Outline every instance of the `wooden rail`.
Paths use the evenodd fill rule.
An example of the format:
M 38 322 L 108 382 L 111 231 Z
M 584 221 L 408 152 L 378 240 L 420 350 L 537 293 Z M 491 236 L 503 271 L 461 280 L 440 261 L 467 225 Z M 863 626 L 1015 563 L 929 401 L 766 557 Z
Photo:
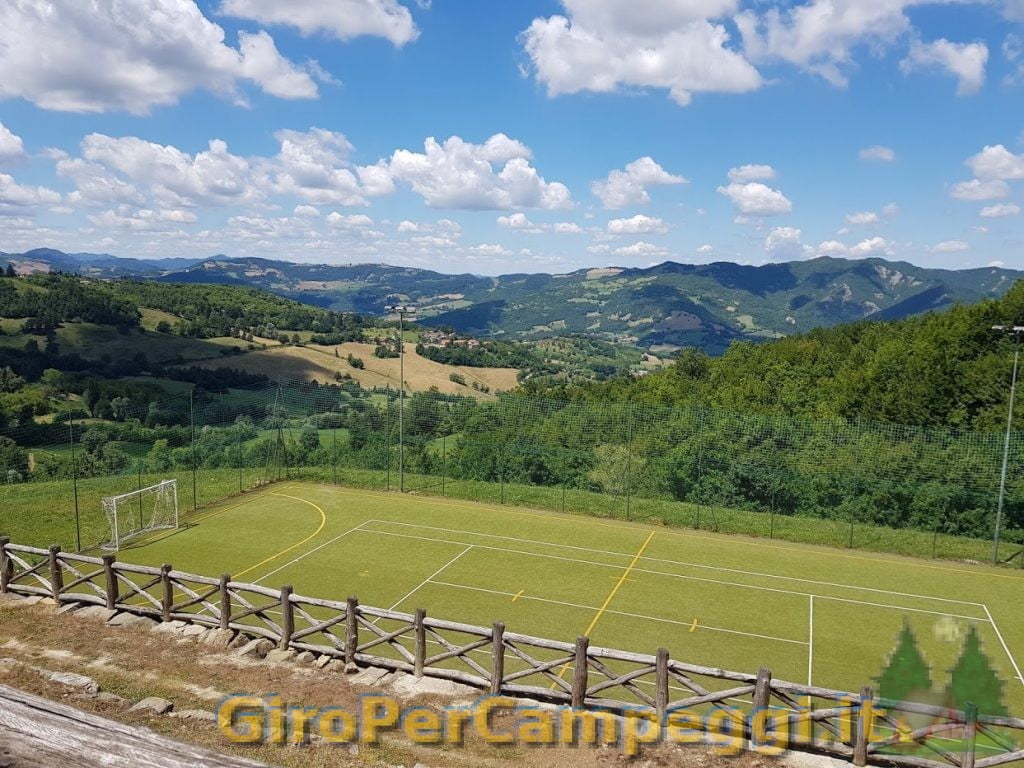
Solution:
M 117 562 L 113 556 L 96 557 L 17 545 L 0 536 L 0 592 L 48 597 L 61 604 L 97 605 L 166 622 L 175 620 L 208 627 L 233 630 L 252 638 L 265 638 L 279 648 L 310 652 L 344 661 L 457 682 L 496 695 L 531 698 L 562 705 L 643 716 L 664 723 L 681 714 L 697 715 L 686 726 L 709 728 L 709 714 L 727 722 L 754 747 L 785 737 L 788 749 L 828 754 L 854 763 L 929 768 L 990 768 L 1024 760 L 1024 719 L 981 715 L 970 706 L 966 712 L 917 703 L 881 700 L 867 687 L 858 694 L 776 680 L 767 668 L 753 675 L 675 661 L 664 648 L 651 655 L 593 646 L 585 636 L 571 643 L 509 632 L 500 621 L 489 628 L 433 618 L 421 609 L 412 614 L 361 605 L 355 596 L 340 601 L 298 596 L 288 584 L 278 589 L 233 580 L 229 574 L 214 578 L 177 571 L 168 565 L 157 568 Z M 755 731 L 758 712 L 765 726 Z

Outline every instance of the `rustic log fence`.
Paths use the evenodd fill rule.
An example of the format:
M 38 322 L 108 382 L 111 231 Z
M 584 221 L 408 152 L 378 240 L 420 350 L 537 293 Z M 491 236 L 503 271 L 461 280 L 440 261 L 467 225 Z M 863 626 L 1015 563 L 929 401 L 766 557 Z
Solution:
M 18 545 L 0 536 L 0 593 L 50 598 L 58 604 L 95 605 L 164 622 L 179 621 L 268 640 L 278 647 L 328 656 L 348 664 L 372 666 L 455 682 L 489 693 L 642 717 L 665 723 L 681 713 L 701 716 L 687 725 L 707 728 L 707 712 L 714 712 L 752 745 L 784 736 L 789 749 L 826 754 L 851 761 L 855 765 L 895 765 L 913 768 L 990 768 L 1024 760 L 1024 751 L 1016 740 L 1024 734 L 1024 719 L 980 715 L 972 705 L 963 712 L 925 704 L 881 700 L 867 687 L 858 694 L 776 680 L 766 668 L 753 675 L 675 661 L 664 648 L 651 655 L 593 646 L 585 636 L 571 643 L 510 632 L 500 621 L 488 628 L 432 618 L 422 609 L 410 614 L 361 605 L 354 596 L 342 602 L 296 595 L 290 585 L 277 589 L 232 580 L 229 574 L 214 578 L 176 571 L 169 564 L 158 568 L 118 562 L 112 554 L 98 557 Z M 761 716 L 763 728 L 751 726 Z

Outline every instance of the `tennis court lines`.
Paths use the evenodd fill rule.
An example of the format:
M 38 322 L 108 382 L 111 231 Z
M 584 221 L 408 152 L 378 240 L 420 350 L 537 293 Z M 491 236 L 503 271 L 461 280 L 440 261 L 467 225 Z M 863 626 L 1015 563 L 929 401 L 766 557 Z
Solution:
M 335 535 L 263 574 L 259 580 L 293 584 L 297 591 L 319 595 L 324 585 L 338 583 L 367 603 L 407 611 L 426 606 L 433 615 L 486 625 L 499 618 L 518 631 L 564 639 L 580 634 L 599 617 L 591 637 L 595 643 L 650 652 L 662 645 L 688 661 L 747 670 L 753 658 L 770 665 L 779 677 L 813 683 L 816 645 L 842 643 L 850 628 L 887 627 L 883 643 L 891 643 L 903 618 L 909 616 L 927 632 L 942 622 L 977 626 L 1005 656 L 999 666 L 1024 684 L 1024 680 L 985 604 L 681 561 L 647 555 L 437 526 L 369 519 Z M 890 644 L 863 661 L 872 671 Z M 618 583 L 620 587 L 606 607 L 602 604 Z

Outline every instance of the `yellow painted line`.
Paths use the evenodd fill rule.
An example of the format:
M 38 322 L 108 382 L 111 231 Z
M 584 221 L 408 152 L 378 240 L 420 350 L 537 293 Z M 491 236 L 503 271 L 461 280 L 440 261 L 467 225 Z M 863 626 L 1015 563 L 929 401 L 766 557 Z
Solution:
M 520 590 L 519 592 L 512 597 L 512 602 L 514 602 L 520 597 L 524 594 L 525 590 Z
M 302 540 L 266 558 L 244 570 L 233 575 L 233 579 L 237 580 L 240 577 L 282 556 L 308 542 L 317 536 L 326 526 L 327 518 L 326 512 L 319 506 L 314 503 L 303 498 L 282 493 L 272 492 L 271 495 L 287 498 L 307 504 L 315 508 L 321 514 L 321 521 L 319 526 L 313 533 Z
M 630 563 L 624 571 L 587 628 L 583 634 L 589 638 L 592 632 L 600 619 L 607 610 L 612 601 L 641 557 L 655 535 L 656 531 L 651 531 L 649 535 L 637 552 Z M 568 664 L 564 664 L 561 669 L 558 676 L 560 680 L 568 668 Z M 552 689 L 556 686 L 553 682 Z
M 695 618 L 689 631 L 691 633 L 695 632 L 698 626 L 698 619 Z

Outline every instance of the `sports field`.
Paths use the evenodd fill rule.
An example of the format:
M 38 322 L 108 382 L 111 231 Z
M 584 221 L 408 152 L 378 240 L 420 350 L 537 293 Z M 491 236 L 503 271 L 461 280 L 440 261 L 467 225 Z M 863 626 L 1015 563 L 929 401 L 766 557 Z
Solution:
M 499 619 L 512 631 L 569 642 L 585 633 L 595 645 L 648 653 L 665 646 L 680 661 L 746 672 L 767 665 L 776 678 L 853 691 L 872 684 L 884 669 L 905 621 L 910 624 L 931 670 L 936 691 L 945 688 L 969 627 L 976 627 L 985 653 L 1004 682 L 1003 701 L 1012 713 L 1024 712 L 1024 609 L 1024 575 L 982 566 L 947 564 L 573 516 L 473 503 L 302 483 L 280 483 L 199 512 L 181 528 L 121 550 L 119 560 L 148 565 L 171 563 L 179 570 L 278 587 L 287 583 L 306 596 L 337 599 L 356 594 L 363 604 L 409 612 L 424 607 L 433 617 L 486 626 Z

